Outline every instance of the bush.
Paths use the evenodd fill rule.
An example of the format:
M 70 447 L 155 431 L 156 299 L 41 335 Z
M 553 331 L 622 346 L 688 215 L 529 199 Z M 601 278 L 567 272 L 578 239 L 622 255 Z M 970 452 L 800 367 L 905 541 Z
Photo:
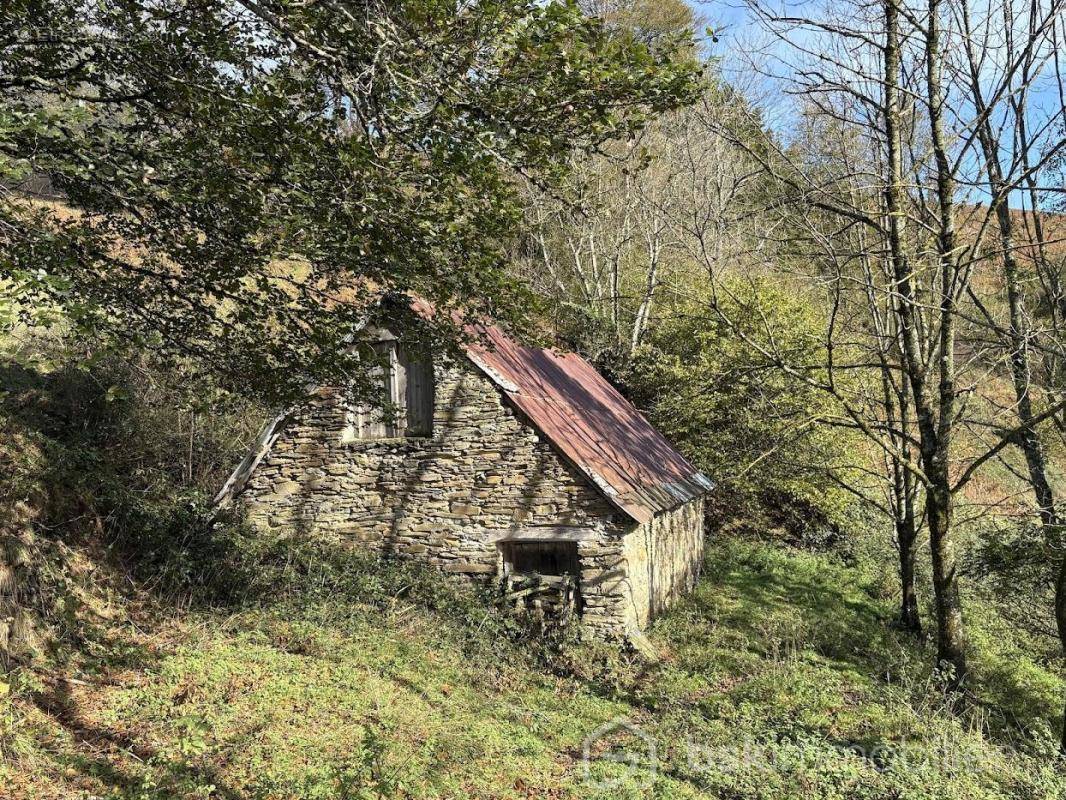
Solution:
M 829 397 L 784 373 L 752 343 L 770 346 L 768 330 L 773 332 L 773 346 L 790 364 L 818 363 L 822 322 L 817 311 L 801 297 L 770 280 L 732 280 L 718 298 L 718 307 L 733 324 L 725 323 L 706 297 L 682 300 L 661 313 L 644 346 L 636 352 L 623 377 L 634 402 L 647 411 L 652 422 L 719 486 L 710 498 L 711 513 L 721 522 L 759 531 L 780 531 L 804 542 L 833 540 L 839 532 L 838 520 L 849 500 L 831 479 L 829 471 L 852 446 L 844 435 L 816 424 L 816 419 L 832 410 Z
M 19 331 L 19 335 L 0 342 L 0 371 L 3 377 L 0 399 L 0 496 L 4 509 L 0 525 L 0 661 L 27 661 L 43 655 L 61 656 L 62 644 L 75 644 L 86 632 L 85 619 L 79 619 L 79 570 L 70 563 L 74 550 L 89 543 L 119 557 L 135 575 L 176 594 L 204 581 L 180 555 L 204 546 L 209 498 L 235 463 L 257 411 L 233 397 L 191 381 L 181 365 L 162 363 L 145 354 L 131 361 L 51 333 Z

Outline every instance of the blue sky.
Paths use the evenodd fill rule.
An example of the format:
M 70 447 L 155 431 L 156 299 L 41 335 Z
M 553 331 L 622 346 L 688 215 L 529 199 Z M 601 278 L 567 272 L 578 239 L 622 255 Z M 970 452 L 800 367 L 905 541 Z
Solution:
M 686 0 L 707 23 L 715 28 L 719 39 L 717 43 L 706 42 L 709 53 L 721 58 L 724 77 L 754 99 L 763 110 L 766 123 L 786 138 L 796 115 L 790 100 L 782 93 L 782 82 L 759 77 L 746 56 L 765 48 L 759 60 L 772 71 L 787 78 L 789 67 L 785 62 L 773 60 L 773 53 L 784 54 L 785 48 L 770 45 L 771 39 L 752 18 L 743 0 Z M 1057 86 L 1050 81 L 1033 88 L 1030 104 L 1036 114 L 1054 112 L 1060 108 Z M 828 0 L 763 0 L 769 5 L 779 4 L 793 13 L 822 17 L 827 7 L 832 7 Z M 982 10 L 998 18 L 1005 0 L 973 0 L 972 7 L 980 17 Z M 973 110 L 963 108 L 960 120 L 953 122 L 961 134 L 968 126 Z M 987 193 L 978 187 L 969 191 L 967 199 L 978 201 L 989 199 Z M 1013 141 L 1009 130 L 1004 132 L 1003 148 L 1006 153 L 1011 153 Z M 976 158 L 968 159 L 972 176 L 979 183 Z M 1022 200 L 1020 193 L 1013 193 L 1009 204 L 1018 208 Z M 1062 175 L 1045 177 L 1043 184 L 1063 182 Z M 996 71 L 996 60 L 993 53 L 989 61 L 991 70 Z M 1066 202 L 1066 190 L 1062 191 L 1060 202 Z M 815 34 L 810 34 L 810 43 L 814 44 Z

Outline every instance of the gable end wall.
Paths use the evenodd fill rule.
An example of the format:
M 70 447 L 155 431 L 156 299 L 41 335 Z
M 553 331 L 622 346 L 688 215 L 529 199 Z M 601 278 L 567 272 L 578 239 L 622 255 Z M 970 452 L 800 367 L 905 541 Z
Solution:
M 658 513 L 649 521 L 636 527 L 623 537 L 623 554 L 626 562 L 630 595 L 629 607 L 636 627 L 643 629 L 648 622 L 694 588 L 698 579 L 704 551 L 704 498 L 699 498 L 669 510 Z
M 345 419 L 344 405 L 336 391 L 322 389 L 306 409 L 297 414 L 250 477 L 241 499 L 251 521 L 262 529 L 299 531 L 336 538 L 399 556 L 417 558 L 449 572 L 491 579 L 500 573 L 499 539 L 517 532 L 581 529 L 585 535 L 579 543 L 586 625 L 604 633 L 619 632 L 633 616 L 622 554 L 623 536 L 636 526 L 607 502 L 603 495 L 507 404 L 494 384 L 468 362 L 445 361 L 437 363 L 432 437 L 342 442 Z
M 499 539 L 516 533 L 581 530 L 579 545 L 584 624 L 597 635 L 614 636 L 643 625 L 694 583 L 702 555 L 703 500 L 693 501 L 639 526 L 612 506 L 592 484 L 504 401 L 497 387 L 469 362 L 437 361 L 432 437 L 344 442 L 345 410 L 337 391 L 319 391 L 311 404 L 293 419 L 249 479 L 241 499 L 251 521 L 262 529 L 306 532 L 366 546 L 395 556 L 416 558 L 449 572 L 491 581 L 500 573 Z

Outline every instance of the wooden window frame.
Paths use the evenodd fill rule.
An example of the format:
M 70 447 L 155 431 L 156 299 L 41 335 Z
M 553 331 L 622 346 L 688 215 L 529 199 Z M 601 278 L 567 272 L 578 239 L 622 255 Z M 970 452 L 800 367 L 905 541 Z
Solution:
M 392 408 L 392 414 L 385 415 L 385 406 L 380 408 L 349 403 L 345 404 L 345 422 L 341 437 L 343 443 L 412 438 L 430 438 L 433 433 L 433 414 L 435 402 L 435 385 L 432 359 L 409 360 L 396 338 L 382 338 L 372 343 L 375 349 L 384 350 L 386 355 L 380 377 L 385 403 Z M 420 371 L 417 384 L 409 380 L 415 370 Z M 421 397 L 413 396 L 411 391 L 416 385 L 420 387 Z

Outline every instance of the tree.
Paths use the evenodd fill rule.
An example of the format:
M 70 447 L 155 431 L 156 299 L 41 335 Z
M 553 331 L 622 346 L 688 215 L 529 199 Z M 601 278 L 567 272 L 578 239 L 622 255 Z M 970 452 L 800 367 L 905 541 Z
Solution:
M 86 4 L 72 0 L 23 0 L 5 5 L 0 21 L 0 280 L 25 322 L 41 322 L 57 311 L 75 328 L 192 359 L 228 376 L 230 384 L 280 401 L 300 396 L 308 383 L 327 381 L 369 391 L 368 377 L 348 345 L 381 294 L 416 290 L 443 308 L 519 317 L 525 295 L 500 265 L 523 208 L 515 187 L 520 176 L 544 184 L 559 177 L 573 148 L 591 148 L 639 129 L 651 113 L 676 106 L 691 94 L 698 68 L 687 58 L 677 60 L 678 36 L 644 45 L 632 34 L 583 15 L 575 4 L 511 0 L 480 0 L 460 5 L 433 0 L 302 3 L 285 0 Z M 450 314 L 439 314 L 431 334 L 453 340 Z
M 990 198 L 989 213 L 994 216 L 1007 303 L 1007 321 L 1004 327 L 981 305 L 989 323 L 1001 336 L 1009 365 L 1016 401 L 1015 410 L 1020 429 L 1016 442 L 1023 454 L 1045 540 L 1053 546 L 1058 545 L 1060 518 L 1047 464 L 1046 449 L 1039 427 L 1033 423 L 1039 399 L 1034 385 L 1033 350 L 1039 336 L 1032 329 L 1026 303 L 1017 214 L 1009 208 L 1010 193 L 1025 189 L 1033 206 L 1038 202 L 1036 178 L 1066 147 L 1060 126 L 1066 121 L 1062 98 L 1049 114 L 1029 108 L 1035 80 L 1044 73 L 1043 65 L 1049 61 L 1057 69 L 1058 32 L 1066 5 L 1033 3 L 1017 16 L 1004 4 L 1002 16 L 974 8 L 968 0 L 959 0 L 957 13 L 965 58 L 967 87 L 976 116 L 975 133 L 982 161 L 982 174 Z M 1061 558 L 1055 585 L 1057 627 L 1064 655 L 1066 651 L 1066 558 Z M 1037 264 L 1048 257 L 1041 217 L 1033 214 Z M 1060 295 L 1057 271 L 1037 268 L 1037 274 L 1049 275 L 1049 294 Z M 1053 331 L 1057 331 L 1060 298 L 1051 297 L 1048 304 Z M 1013 154 L 1001 144 L 998 128 L 1014 133 Z M 1000 64 L 990 64 L 989 43 L 995 43 L 994 51 L 1005 55 Z M 1066 720 L 1064 716 L 1061 745 L 1066 753 Z M 1052 78 L 1061 89 L 1063 76 L 1054 69 Z
M 539 291 L 552 299 L 561 330 L 596 361 L 625 360 L 643 340 L 656 315 L 656 305 L 663 287 L 687 280 L 693 269 L 703 270 L 702 260 L 690 251 L 697 225 L 707 225 L 705 243 L 718 264 L 748 262 L 752 227 L 758 224 L 751 212 L 765 185 L 754 163 L 708 126 L 708 117 L 720 122 L 729 116 L 755 148 L 766 133 L 750 120 L 743 98 L 714 75 L 712 66 L 694 105 L 662 115 L 627 141 L 614 143 L 591 159 L 575 153 L 567 185 L 549 194 L 530 186 L 530 202 L 534 212 L 522 273 Z
M 813 314 L 819 301 L 775 288 L 781 274 L 766 266 L 776 253 L 756 231 L 779 220 L 762 211 L 773 193 L 758 164 L 715 130 L 725 123 L 761 153 L 768 135 L 753 118 L 744 98 L 715 75 L 711 66 L 700 99 L 692 106 L 662 115 L 629 141 L 618 143 L 591 159 L 578 156 L 566 193 L 531 193 L 535 220 L 519 270 L 550 302 L 558 332 L 608 371 L 671 438 L 719 483 L 714 513 L 723 524 L 739 523 L 749 529 L 781 528 L 798 538 L 833 530 L 839 522 L 843 491 L 837 474 L 852 455 L 844 436 L 816 424 L 829 398 L 812 401 L 810 387 L 774 371 L 773 363 L 733 334 L 706 308 L 710 275 L 729 284 L 730 308 L 758 309 L 741 321 L 745 334 L 759 338 L 761 313 L 772 318 L 778 342 L 789 341 L 795 358 L 817 346 L 817 324 L 802 313 Z
M 641 41 L 651 44 L 672 37 L 689 37 L 700 20 L 691 6 L 682 0 L 581 0 L 580 5 L 589 13 L 601 18 L 610 25 L 629 31 Z
M 953 17 L 962 6 L 945 0 L 909 5 L 891 0 L 878 9 L 837 5 L 788 16 L 759 3 L 749 4 L 779 44 L 777 56 L 785 67 L 775 74 L 827 130 L 840 129 L 843 145 L 829 155 L 794 147 L 762 160 L 763 168 L 791 192 L 796 205 L 837 224 L 835 231 L 805 237 L 822 241 L 831 263 L 864 261 L 871 251 L 882 255 L 890 269 L 888 283 L 872 282 L 862 274 L 840 273 L 833 290 L 843 280 L 862 295 L 887 297 L 895 355 L 890 362 L 878 353 L 881 374 L 908 395 L 914 424 L 889 425 L 883 417 L 869 415 L 857 397 L 848 397 L 829 374 L 823 379 L 803 365 L 780 364 L 838 396 L 851 423 L 868 435 L 924 488 L 937 616 L 938 661 L 950 668 L 954 685 L 963 682 L 968 662 L 954 547 L 955 509 L 959 495 L 981 467 L 1052 417 L 1062 407 L 1059 401 L 1013 424 L 1002 425 L 982 384 L 987 364 L 980 357 L 994 328 L 982 317 L 973 278 L 981 263 L 988 208 L 965 202 L 967 189 L 978 179 L 978 135 L 993 103 L 977 108 L 959 77 L 966 75 L 965 44 Z M 1019 72 L 1024 54 L 1043 45 L 1061 13 L 1058 3 L 1039 5 L 1039 24 L 1030 27 L 1002 70 L 1009 75 Z M 826 370 L 864 370 L 863 360 L 849 366 L 833 359 L 832 331 L 827 331 Z M 983 448 L 962 450 L 956 439 L 961 430 L 982 431 Z M 841 336 L 857 304 L 842 297 L 834 317 Z M 1010 92 L 995 93 L 995 113 L 1007 106 Z M 855 249 L 855 231 L 868 232 L 866 246 Z M 856 337 L 872 323 L 857 316 Z M 1059 149 L 1053 141 L 1045 157 Z

